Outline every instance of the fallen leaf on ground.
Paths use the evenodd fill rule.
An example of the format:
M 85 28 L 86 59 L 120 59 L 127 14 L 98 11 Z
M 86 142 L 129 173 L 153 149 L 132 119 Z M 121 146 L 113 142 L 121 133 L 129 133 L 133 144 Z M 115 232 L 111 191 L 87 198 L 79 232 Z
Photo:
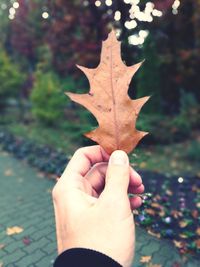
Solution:
M 182 248 L 186 246 L 186 243 L 182 241 L 173 240 L 174 245 L 178 248 Z
M 171 213 L 171 214 L 175 219 L 179 219 L 177 218 L 182 217 L 183 213 L 182 215 L 182 212 L 176 210 L 172 210 Z
M 151 206 L 155 208 L 161 209 L 163 207 L 161 205 L 155 202 L 153 202 L 152 201 Z
M 193 210 L 192 213 L 192 217 L 196 219 L 199 217 L 199 213 L 198 210 Z
M 179 234 L 180 237 L 185 239 L 189 238 L 187 235 L 183 234 Z
M 170 190 L 167 190 L 166 193 L 167 195 L 172 196 L 173 194 L 174 193 Z
M 180 221 L 179 224 L 179 225 L 181 228 L 185 228 L 188 224 L 188 222 L 183 220 L 184 221 Z
M 5 246 L 5 244 L 0 244 L 0 250 L 4 248 Z
M 198 249 L 200 249 L 200 239 L 199 239 L 195 241 L 195 243 Z
M 159 213 L 159 215 L 160 217 L 164 217 L 166 214 L 164 210 L 161 210 Z
M 155 233 L 150 230 L 148 230 L 148 233 L 153 236 L 159 238 L 161 237 L 161 234 L 159 233 Z
M 196 231 L 196 234 L 200 236 L 200 227 L 198 227 Z
M 145 209 L 146 213 L 151 215 L 155 215 L 156 214 L 155 210 L 151 209 Z
M 6 230 L 7 235 L 11 235 L 18 234 L 24 231 L 24 229 L 18 226 L 14 226 L 12 227 L 8 227 Z
M 80 66 L 78 66 L 80 70 L 82 70 L 89 80 L 90 86 L 90 91 L 86 94 L 76 94 L 68 92 L 66 94 L 70 99 L 86 108 L 94 115 L 98 122 L 99 127 L 92 131 L 84 135 L 99 144 L 105 149 L 105 151 L 109 154 L 118 149 L 123 150 L 128 153 L 132 151 L 143 137 L 148 133 L 140 131 L 135 129 L 137 118 L 142 107 L 149 98 L 150 97 L 145 97 L 135 100 L 131 100 L 127 93 L 133 76 L 137 71 L 141 65 L 141 63 L 131 66 L 126 66 L 121 58 L 121 43 L 117 40 L 115 31 L 112 31 L 109 35 L 107 40 L 103 41 L 100 64 L 96 68 L 91 69 Z
M 192 191 L 194 192 L 198 192 L 196 193 L 200 192 L 200 188 L 196 185 L 193 185 L 192 187 Z
M 6 171 L 5 169 L 4 175 L 7 176 L 12 176 L 13 174 L 13 173 L 12 169 L 7 169 Z
M 151 260 L 152 256 L 141 256 L 140 261 L 142 263 L 149 263 Z
M 146 162 L 141 162 L 139 165 L 140 168 L 145 168 L 146 166 Z

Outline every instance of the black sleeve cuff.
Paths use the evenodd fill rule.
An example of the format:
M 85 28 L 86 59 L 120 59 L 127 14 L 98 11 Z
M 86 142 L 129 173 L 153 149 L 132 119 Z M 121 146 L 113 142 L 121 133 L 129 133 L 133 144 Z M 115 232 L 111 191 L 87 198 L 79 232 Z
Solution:
M 57 258 L 54 264 L 54 267 L 83 267 L 81 266 L 88 267 L 122 267 L 119 263 L 115 261 L 111 258 L 99 252 L 93 250 L 81 248 L 74 248 L 65 251 L 57 257 Z

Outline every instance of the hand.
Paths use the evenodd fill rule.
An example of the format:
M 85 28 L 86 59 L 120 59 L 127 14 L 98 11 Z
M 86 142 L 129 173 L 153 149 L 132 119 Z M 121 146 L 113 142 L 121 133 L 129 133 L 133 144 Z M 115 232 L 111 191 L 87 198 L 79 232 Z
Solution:
M 124 151 L 116 151 L 110 156 L 99 146 L 92 146 L 79 149 L 75 153 L 60 179 L 59 179 L 52 192 L 55 212 L 58 249 L 58 253 L 71 248 L 86 248 L 98 251 L 107 255 L 125 267 L 129 267 L 133 261 L 135 242 L 135 228 L 133 216 L 131 210 L 140 206 L 142 202 L 140 197 L 136 197 L 129 199 L 127 192 L 135 194 L 144 192 L 144 188 L 141 178 L 129 165 L 128 157 Z

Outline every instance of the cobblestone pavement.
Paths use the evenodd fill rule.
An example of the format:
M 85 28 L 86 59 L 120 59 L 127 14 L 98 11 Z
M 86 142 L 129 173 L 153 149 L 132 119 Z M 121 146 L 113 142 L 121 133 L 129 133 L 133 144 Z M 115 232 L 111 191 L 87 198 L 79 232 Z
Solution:
M 56 244 L 54 218 L 51 197 L 51 192 L 54 182 L 44 178 L 36 171 L 28 166 L 23 162 L 13 158 L 5 152 L 0 152 L 0 267 L 48 267 L 52 266 L 56 255 Z M 141 256 L 152 256 L 151 263 L 160 265 L 163 267 L 176 267 L 173 262 L 179 262 L 181 267 L 196 267 L 200 265 L 193 259 L 183 263 L 179 255 L 173 246 L 166 241 L 159 240 L 146 234 L 144 230 L 137 228 L 137 240 L 135 260 L 133 266 L 138 267 L 154 266 L 140 263 Z M 23 228 L 23 232 L 12 235 L 7 235 L 6 228 L 17 226 Z

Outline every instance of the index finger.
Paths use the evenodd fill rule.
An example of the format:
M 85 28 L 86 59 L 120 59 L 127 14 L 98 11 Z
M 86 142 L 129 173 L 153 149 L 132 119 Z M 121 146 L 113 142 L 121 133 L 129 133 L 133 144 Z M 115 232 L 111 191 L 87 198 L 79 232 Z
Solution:
M 69 162 L 64 172 L 64 174 L 68 173 L 69 172 L 74 172 L 83 176 L 86 175 L 86 174 L 94 164 L 101 162 L 108 162 L 110 155 L 109 155 L 98 145 L 94 145 L 96 146 L 91 146 L 80 148 L 77 150 Z

